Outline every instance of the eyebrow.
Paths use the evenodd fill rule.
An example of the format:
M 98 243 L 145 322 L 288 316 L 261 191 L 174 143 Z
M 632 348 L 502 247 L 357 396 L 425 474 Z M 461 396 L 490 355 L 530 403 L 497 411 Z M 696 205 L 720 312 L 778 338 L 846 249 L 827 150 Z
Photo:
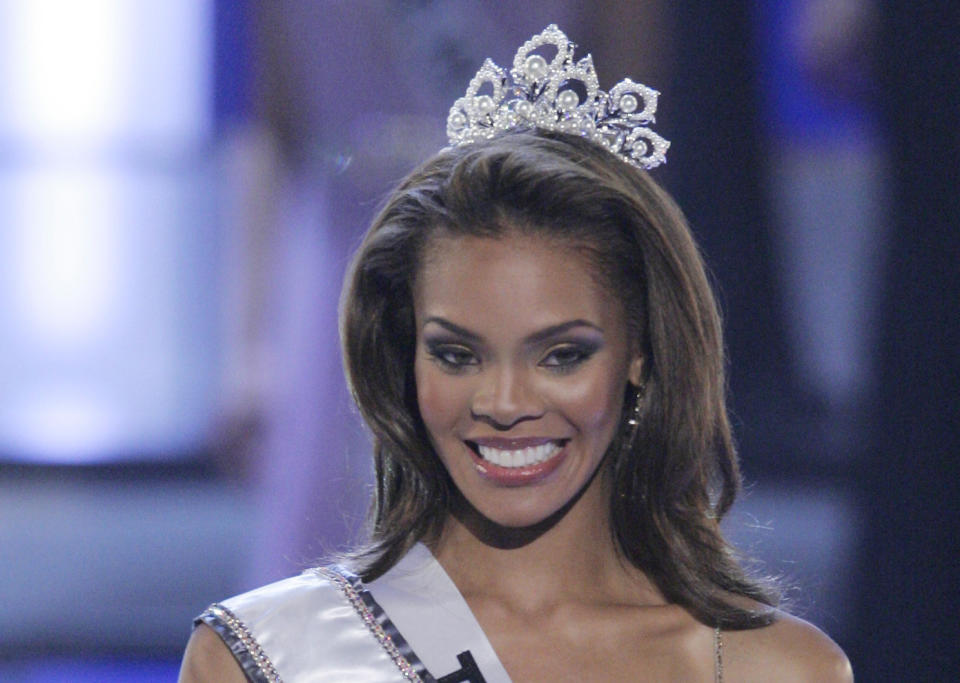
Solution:
M 603 334 L 602 328 L 584 319 L 576 319 L 548 327 L 531 334 L 525 341 L 529 344 L 534 345 L 578 327 L 587 327 Z M 438 316 L 432 316 L 425 319 L 423 324 L 424 328 L 428 323 L 434 323 L 460 336 L 469 341 L 478 342 L 482 340 L 481 336 L 446 319 Z
M 430 323 L 436 324 L 462 337 L 467 340 L 477 342 L 481 340 L 480 336 L 472 332 L 441 317 L 436 316 L 432 316 L 424 319 L 423 327 Z

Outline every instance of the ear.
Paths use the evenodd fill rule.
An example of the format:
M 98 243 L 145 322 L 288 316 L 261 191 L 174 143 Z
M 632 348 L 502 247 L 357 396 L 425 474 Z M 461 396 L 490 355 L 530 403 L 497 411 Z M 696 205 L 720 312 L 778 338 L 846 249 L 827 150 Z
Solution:
M 645 358 L 641 355 L 637 354 L 631 361 L 628 370 L 628 381 L 636 387 L 641 387 L 644 383 L 644 364 Z

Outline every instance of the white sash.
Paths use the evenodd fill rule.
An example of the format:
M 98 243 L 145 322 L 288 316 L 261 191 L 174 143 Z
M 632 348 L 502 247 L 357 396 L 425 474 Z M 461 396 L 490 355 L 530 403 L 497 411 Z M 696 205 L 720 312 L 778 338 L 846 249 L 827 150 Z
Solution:
M 299 576 L 279 581 L 211 606 L 197 620 L 216 629 L 252 681 L 302 683 L 423 681 L 429 683 L 461 668 L 457 655 L 469 651 L 487 683 L 509 683 L 510 679 L 459 591 L 425 546 L 418 544 L 391 570 L 367 587 L 348 571 L 337 567 L 308 570 Z
M 402 560 L 383 576 L 367 585 L 368 589 L 430 672 L 438 678 L 460 668 L 456 655 L 469 650 L 487 683 L 509 683 L 510 678 L 466 602 L 453 582 L 424 545 L 416 544 Z

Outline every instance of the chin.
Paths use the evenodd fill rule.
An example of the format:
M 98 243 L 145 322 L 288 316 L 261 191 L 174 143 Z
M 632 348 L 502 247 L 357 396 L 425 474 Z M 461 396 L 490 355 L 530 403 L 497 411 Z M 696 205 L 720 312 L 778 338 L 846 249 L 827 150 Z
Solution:
M 554 516 L 555 512 L 548 514 L 540 514 L 523 512 L 519 512 L 512 514 L 500 511 L 494 516 L 488 516 L 484 515 L 489 522 L 495 525 L 509 529 L 520 530 L 539 526 Z
M 517 505 L 511 505 L 508 501 L 498 504 L 487 499 L 478 505 L 468 500 L 464 516 L 460 519 L 479 536 L 484 537 L 496 536 L 503 533 L 508 536 L 518 532 L 528 532 L 538 535 L 550 528 L 564 516 L 577 497 L 575 496 L 565 504 L 548 505 L 546 501 L 524 501 Z

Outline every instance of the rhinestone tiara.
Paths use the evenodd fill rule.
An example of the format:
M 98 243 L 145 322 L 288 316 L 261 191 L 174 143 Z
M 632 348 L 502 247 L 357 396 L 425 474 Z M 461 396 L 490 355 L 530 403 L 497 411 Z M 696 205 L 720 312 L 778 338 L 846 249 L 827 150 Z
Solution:
M 494 137 L 500 132 L 524 126 L 575 134 L 591 139 L 634 166 L 649 170 L 666 162 L 665 153 L 671 143 L 648 128 L 654 121 L 659 91 L 625 78 L 608 92 L 600 90 L 590 54 L 575 63 L 572 55 L 576 46 L 552 23 L 546 29 L 523 44 L 514 57 L 512 68 L 508 73 L 488 58 L 471 81 L 464 96 L 458 99 L 451 108 L 447 121 L 447 135 L 452 146 L 459 146 Z M 556 53 L 550 61 L 535 51 L 544 46 L 556 47 Z

